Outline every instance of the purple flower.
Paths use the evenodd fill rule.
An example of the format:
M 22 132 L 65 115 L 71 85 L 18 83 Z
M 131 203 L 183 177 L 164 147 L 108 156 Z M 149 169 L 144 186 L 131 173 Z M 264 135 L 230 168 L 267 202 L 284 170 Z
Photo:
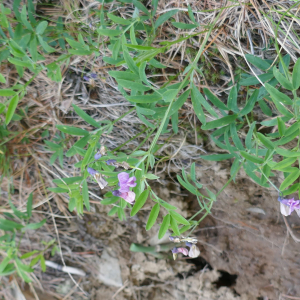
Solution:
M 131 204 L 133 204 L 135 200 L 135 193 L 131 191 L 125 192 L 120 192 L 120 190 L 115 190 L 111 193 L 115 196 L 121 197 L 122 198 L 127 202 Z
M 89 81 L 90 78 L 87 76 L 83 76 L 83 79 L 87 81 Z
M 118 174 L 119 184 L 120 188 L 119 191 L 123 193 L 124 192 L 129 192 L 129 187 L 135 187 L 136 185 L 136 177 L 129 177 L 129 174 L 125 172 L 122 172 Z
M 280 209 L 281 213 L 285 216 L 291 215 L 291 213 L 295 210 L 300 218 L 300 200 L 294 200 L 294 198 L 289 199 L 285 199 L 280 197 L 278 197 L 278 201 L 280 202 Z
M 120 197 L 121 196 L 121 192 L 118 190 L 114 190 L 113 192 L 112 190 L 112 194 L 115 196 Z
M 177 259 L 177 255 L 178 253 L 182 253 L 183 255 L 187 256 L 189 252 L 188 249 L 184 248 L 178 248 L 176 247 L 172 249 L 173 257 L 174 261 L 175 260 Z
M 89 174 L 93 176 L 97 174 L 98 173 L 95 169 L 88 167 L 87 170 Z
M 94 159 L 97 160 L 101 158 L 102 156 L 100 152 L 99 151 L 94 155 Z
M 97 77 L 97 74 L 93 73 L 91 73 L 90 76 L 94 79 L 98 78 Z
M 115 161 L 117 160 L 112 159 L 108 160 L 106 162 L 107 165 L 112 165 L 117 162 Z

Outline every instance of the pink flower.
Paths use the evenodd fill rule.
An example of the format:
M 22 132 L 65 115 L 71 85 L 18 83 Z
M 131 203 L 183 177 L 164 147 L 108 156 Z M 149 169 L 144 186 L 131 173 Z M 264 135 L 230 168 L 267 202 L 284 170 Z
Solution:
M 129 192 L 129 187 L 135 187 L 136 185 L 136 177 L 129 177 L 129 174 L 125 172 L 122 172 L 118 174 L 119 184 L 120 188 L 119 191 L 123 193 L 128 192 Z
M 294 198 L 289 199 L 285 199 L 280 197 L 278 197 L 278 201 L 280 202 L 280 209 L 281 213 L 285 216 L 291 215 L 291 213 L 295 210 L 300 218 L 300 200 L 294 200 Z
M 175 261 L 177 257 L 178 252 L 179 253 L 181 253 L 186 256 L 187 256 L 189 252 L 188 249 L 184 248 L 176 248 L 176 247 L 172 249 L 173 257 Z
M 131 204 L 133 204 L 135 200 L 135 193 L 131 191 L 125 192 L 121 192 L 120 190 L 116 190 L 112 192 L 114 196 L 117 196 L 122 198 L 127 202 Z

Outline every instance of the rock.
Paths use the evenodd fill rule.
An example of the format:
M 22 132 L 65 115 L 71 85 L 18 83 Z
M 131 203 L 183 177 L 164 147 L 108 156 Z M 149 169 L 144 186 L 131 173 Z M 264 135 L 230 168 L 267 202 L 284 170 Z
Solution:
M 123 285 L 121 276 L 121 272 L 120 268 L 119 261 L 118 259 L 114 257 L 112 251 L 108 251 L 107 249 L 104 249 L 100 261 L 100 266 L 99 264 L 100 269 L 98 275 L 98 279 L 108 286 L 120 287 Z

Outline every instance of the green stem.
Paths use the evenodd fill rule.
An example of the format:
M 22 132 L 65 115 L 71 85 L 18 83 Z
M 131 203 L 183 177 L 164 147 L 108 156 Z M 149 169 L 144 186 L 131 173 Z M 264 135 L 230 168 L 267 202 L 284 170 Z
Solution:
M 149 129 L 147 128 L 144 129 L 144 130 L 133 137 L 116 148 L 115 148 L 113 152 L 116 152 L 117 151 L 131 141 L 135 139 Z M 139 145 L 137 149 L 140 147 Z M 137 150 L 132 151 L 134 152 Z

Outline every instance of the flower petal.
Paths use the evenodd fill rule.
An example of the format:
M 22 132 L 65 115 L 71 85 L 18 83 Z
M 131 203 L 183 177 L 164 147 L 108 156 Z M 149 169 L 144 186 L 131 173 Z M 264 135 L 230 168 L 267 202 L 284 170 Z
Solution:
M 131 176 L 127 182 L 127 185 L 130 187 L 135 187 L 136 186 L 136 182 L 134 181 L 136 181 L 136 177 L 134 175 L 132 178 Z
M 183 255 L 187 256 L 189 253 L 188 249 L 184 248 L 177 248 L 178 252 L 182 253 Z
M 121 192 L 118 190 L 114 190 L 113 192 L 112 190 L 112 194 L 115 196 L 119 196 L 117 197 L 121 196 Z
M 125 201 L 131 204 L 133 204 L 135 200 L 135 193 L 131 191 L 130 191 L 126 193 L 122 193 L 121 196 Z
M 280 211 L 282 215 L 286 216 L 290 215 L 290 207 L 282 203 L 280 203 Z
M 198 257 L 200 255 L 200 251 L 198 247 L 196 245 L 192 245 L 192 247 L 190 249 L 189 253 L 189 257 L 194 258 Z
M 94 155 L 94 159 L 96 160 L 100 159 L 102 155 L 98 152 Z
M 122 172 L 118 174 L 118 179 L 120 183 L 120 187 L 121 186 L 127 183 L 127 182 L 129 178 L 129 174 L 125 172 Z
M 88 167 L 87 170 L 89 174 L 95 176 L 93 175 L 97 174 L 97 171 L 95 169 Z
M 120 185 L 120 187 L 119 191 L 123 193 L 125 193 L 129 192 L 129 187 L 126 185 Z

